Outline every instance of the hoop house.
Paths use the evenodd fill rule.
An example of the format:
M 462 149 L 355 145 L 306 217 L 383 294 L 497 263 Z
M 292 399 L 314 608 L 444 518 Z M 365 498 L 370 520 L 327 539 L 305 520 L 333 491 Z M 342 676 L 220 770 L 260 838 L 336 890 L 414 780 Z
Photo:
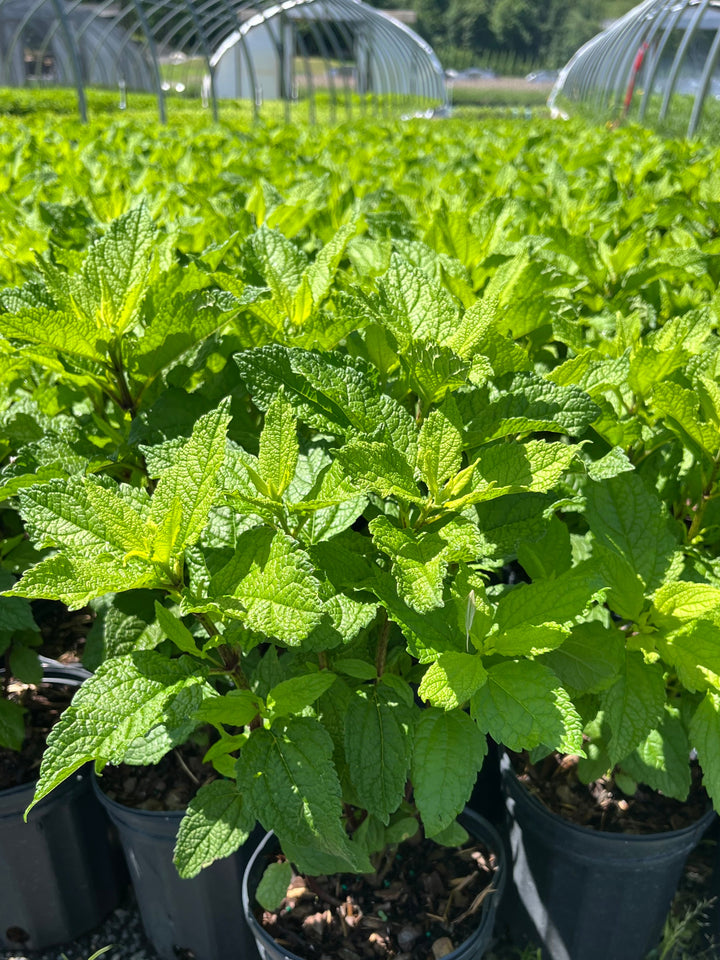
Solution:
M 71 86 L 77 90 L 80 112 L 86 118 L 86 87 L 118 89 L 121 107 L 127 106 L 126 91 L 155 92 L 161 119 L 165 121 L 168 96 L 198 96 L 217 116 L 219 99 L 250 99 L 256 111 L 268 100 L 285 100 L 286 112 L 296 100 L 309 100 L 313 116 L 316 97 L 323 90 L 333 113 L 339 104 L 350 110 L 355 96 L 406 105 L 414 100 L 431 107 L 447 103 L 443 70 L 432 49 L 404 23 L 357 0 L 259 0 L 111 0 L 0 0 L 0 86 Z
M 720 0 L 645 0 L 580 49 L 561 72 L 549 102 L 556 107 L 562 100 L 585 104 L 598 118 L 615 120 L 631 115 L 643 122 L 662 124 L 671 121 L 682 124 L 689 137 L 695 134 L 701 122 L 713 112 L 720 113 L 720 63 Z

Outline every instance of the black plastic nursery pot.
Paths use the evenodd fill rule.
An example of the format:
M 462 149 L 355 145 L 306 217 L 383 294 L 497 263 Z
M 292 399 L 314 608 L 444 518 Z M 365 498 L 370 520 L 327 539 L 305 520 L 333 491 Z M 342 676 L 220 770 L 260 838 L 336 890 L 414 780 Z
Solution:
M 90 766 L 85 766 L 31 810 L 27 823 L 23 821 L 24 812 L 32 800 L 36 784 L 30 783 L 0 791 L 0 947 L 4 950 L 38 950 L 69 941 L 97 927 L 118 904 L 125 882 L 122 861 L 108 821 L 93 793 Z M 79 686 L 89 674 L 81 668 L 44 661 L 44 683 Z
M 259 960 L 254 941 L 244 919 L 242 907 L 242 877 L 254 846 L 254 836 L 234 854 L 211 864 L 192 879 L 181 879 L 172 859 L 177 833 L 184 811 L 149 811 L 131 808 L 107 798 L 94 777 L 95 792 L 118 831 L 128 867 L 145 933 L 161 960 Z
M 492 894 L 486 897 L 477 913 L 477 927 L 474 933 L 457 948 L 445 956 L 442 960 L 481 960 L 492 941 L 495 918 L 507 880 L 507 868 L 502 840 L 492 825 L 477 813 L 467 808 L 457 819 L 473 838 L 482 842 L 494 853 L 497 859 L 497 869 L 494 876 Z M 257 944 L 257 949 L 262 960 L 308 960 L 277 943 L 256 919 L 253 910 L 256 889 L 268 864 L 279 850 L 279 844 L 273 832 L 266 834 L 249 861 L 243 881 L 242 896 L 243 908 L 248 924 Z
M 657 944 L 687 857 L 711 824 L 716 814 L 710 809 L 699 821 L 683 829 L 648 835 L 633 835 L 600 831 L 570 823 L 546 808 L 517 778 L 506 753 L 500 759 L 507 816 L 514 885 L 519 903 L 510 924 L 513 936 L 525 934 L 541 946 L 544 959 L 559 960 L 641 960 Z

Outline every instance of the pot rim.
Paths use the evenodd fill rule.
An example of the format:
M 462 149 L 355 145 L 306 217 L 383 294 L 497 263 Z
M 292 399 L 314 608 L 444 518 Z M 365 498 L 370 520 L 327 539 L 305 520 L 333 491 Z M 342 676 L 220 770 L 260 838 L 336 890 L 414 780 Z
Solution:
M 536 797 L 519 779 L 512 766 L 507 750 L 503 747 L 500 758 L 500 769 L 502 778 L 522 793 L 523 801 L 529 803 L 535 813 L 547 818 L 553 825 L 560 825 L 586 838 L 594 837 L 604 843 L 641 844 L 660 839 L 671 841 L 697 832 L 704 833 L 716 815 L 712 803 L 702 816 L 692 823 L 680 829 L 658 831 L 645 834 L 636 834 L 602 830 L 574 823 L 551 810 Z
M 100 786 L 101 775 L 97 774 L 93 766 L 92 775 L 92 782 L 93 790 L 100 801 L 108 807 L 118 812 L 121 817 L 127 813 L 157 821 L 170 819 L 180 821 L 187 811 L 187 808 L 180 810 L 148 810 L 129 806 L 107 796 Z
M 504 843 L 493 825 L 478 813 L 467 807 L 459 814 L 458 819 L 475 821 L 482 833 L 477 839 L 487 843 L 497 860 L 497 867 L 492 883 L 495 887 L 494 896 L 486 899 L 479 913 L 478 924 L 471 936 L 462 941 L 451 953 L 446 955 L 442 960 L 460 960 L 466 956 L 466 947 L 473 939 L 482 937 L 488 925 L 493 925 L 497 908 L 503 895 L 508 875 Z M 283 953 L 286 960 L 308 960 L 284 946 L 279 946 L 274 938 L 257 922 L 250 903 L 249 876 L 255 863 L 275 836 L 274 831 L 268 831 L 254 850 L 243 874 L 242 885 L 242 905 L 246 921 L 253 935 L 264 943 Z
M 78 689 L 90 673 L 83 668 L 72 665 L 67 665 L 41 657 L 41 662 L 43 666 L 43 683 L 72 685 L 74 680 Z M 3 800 L 12 798 L 13 794 L 19 795 L 24 792 L 34 794 L 38 781 L 38 779 L 30 781 L 0 790 L 0 796 Z M 85 779 L 85 765 L 77 769 L 68 780 L 69 786 Z M 42 805 L 48 800 L 52 801 L 54 795 L 50 794 L 41 801 Z M 60 673 L 57 669 L 59 667 L 69 671 Z M 62 783 L 54 792 L 62 789 Z M 4 670 L 0 669 L 0 676 L 4 674 Z M 74 677 L 70 671 L 76 672 Z

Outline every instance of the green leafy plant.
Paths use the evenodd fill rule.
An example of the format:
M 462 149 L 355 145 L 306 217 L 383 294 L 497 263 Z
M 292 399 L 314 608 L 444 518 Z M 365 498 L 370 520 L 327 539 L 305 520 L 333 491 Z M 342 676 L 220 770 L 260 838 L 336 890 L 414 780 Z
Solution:
M 687 310 L 656 330 L 644 332 L 637 324 L 622 327 L 601 347 L 587 348 L 549 375 L 554 382 L 584 387 L 603 412 L 592 428 L 608 444 L 618 444 L 629 468 L 615 477 L 590 480 L 584 487 L 587 548 L 598 565 L 607 588 L 606 606 L 613 616 L 603 626 L 588 624 L 578 629 L 575 664 L 569 660 L 570 647 L 548 656 L 577 699 L 582 696 L 589 756 L 578 769 L 586 780 L 612 773 L 619 787 L 633 795 L 638 782 L 685 801 L 691 786 L 690 749 L 697 751 L 707 790 L 717 804 L 720 791 L 715 743 L 718 719 L 718 664 L 716 654 L 720 589 L 717 567 L 718 452 L 720 441 L 714 372 L 718 342 L 713 308 Z
M 717 570 L 716 232 L 712 152 L 641 136 L 642 156 L 626 133 L 533 125 L 532 133 L 497 121 L 468 157 L 466 124 L 389 128 L 367 118 L 360 130 L 318 133 L 271 127 L 244 132 L 144 131 L 131 123 L 78 133 L 83 165 L 57 134 L 49 158 L 41 123 L 15 145 L 0 144 L 17 218 L 1 226 L 4 244 L 44 250 L 40 262 L 18 254 L 2 276 L 18 286 L 0 294 L 1 497 L 13 497 L 37 552 L 12 568 L 25 574 L 7 599 L 50 597 L 99 609 L 93 676 L 50 738 L 37 800 L 84 763 L 153 762 L 203 731 L 215 780 L 200 789 L 183 823 L 175 859 L 186 876 L 242 843 L 255 819 L 276 830 L 289 857 L 308 873 L 363 868 L 422 823 L 425 833 L 447 843 L 482 760 L 486 732 L 512 749 L 586 751 L 588 762 L 682 795 L 690 745 L 699 751 L 710 792 L 719 795 L 713 742 L 718 710 L 715 653 Z M 186 182 L 166 186 L 179 162 Z M 74 184 L 71 204 L 55 180 Z M 147 204 L 127 211 L 141 192 Z
M 435 348 L 420 340 L 411 377 L 402 371 L 403 382 L 418 389 L 401 402 L 383 390 L 377 370 L 360 357 L 272 345 L 235 355 L 243 383 L 264 415 L 255 455 L 227 440 L 228 403 L 199 418 L 189 438 L 146 450 L 153 493 L 95 477 L 58 479 L 20 491 L 20 513 L 34 542 L 55 552 L 27 571 L 11 595 L 56 597 L 74 608 L 110 591 L 156 590 L 156 632 L 144 634 L 143 648 L 102 662 L 51 734 L 34 803 L 90 759 L 101 769 L 132 756 L 154 761 L 206 724 L 215 732 L 206 758 L 223 777 L 200 788 L 181 827 L 175 854 L 180 872 L 187 877 L 243 842 L 256 819 L 277 833 L 287 856 L 305 872 L 368 871 L 371 859 L 419 829 L 442 842 L 458 842 L 455 819 L 467 800 L 484 756 L 486 732 L 517 749 L 545 744 L 582 753 L 582 721 L 557 676 L 540 658 L 563 643 L 602 595 L 602 585 L 584 564 L 558 574 L 552 593 L 533 584 L 489 591 L 486 574 L 506 556 L 499 543 L 517 542 L 523 520 L 553 526 L 553 492 L 570 469 L 586 469 L 571 434 L 582 433 L 597 408 L 576 389 L 547 386 L 549 400 L 539 400 L 540 379 L 515 377 L 512 395 L 472 384 L 470 363 L 461 362 L 443 387 L 435 369 L 450 328 Z M 518 439 L 536 429 L 556 432 L 556 439 Z

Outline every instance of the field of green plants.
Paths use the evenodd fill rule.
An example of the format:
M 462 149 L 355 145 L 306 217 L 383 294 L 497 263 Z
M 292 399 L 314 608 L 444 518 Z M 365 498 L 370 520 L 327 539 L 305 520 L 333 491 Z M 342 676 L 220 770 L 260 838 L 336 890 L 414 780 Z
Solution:
M 209 724 L 215 731 L 205 759 L 224 777 L 201 788 L 178 838 L 177 864 L 187 877 L 243 842 L 256 818 L 278 834 L 289 857 L 310 873 L 368 869 L 368 857 L 406 835 L 419 815 L 428 834 L 449 843 L 484 756 L 486 733 L 512 750 L 577 753 L 587 780 L 609 771 L 630 797 L 639 782 L 683 801 L 691 787 L 690 749 L 696 749 L 708 792 L 720 808 L 720 154 L 699 142 L 665 141 L 642 129 L 609 130 L 539 119 L 386 120 L 359 116 L 342 125 L 300 126 L 238 115 L 214 128 L 188 118 L 163 128 L 142 117 L 98 117 L 89 127 L 41 114 L 5 118 L 0 133 L 0 584 L 8 589 L 0 648 L 13 675 L 36 678 L 36 634 L 27 600 L 51 598 L 99 612 L 85 658 L 95 672 L 52 734 L 35 799 L 41 799 L 85 762 L 150 764 Z M 0 698 L 0 744 L 23 739 L 23 713 Z M 298 783 L 287 772 L 308 749 L 313 754 Z M 368 813 L 352 834 L 346 818 L 350 806 Z M 378 754 L 392 758 L 375 777 Z

